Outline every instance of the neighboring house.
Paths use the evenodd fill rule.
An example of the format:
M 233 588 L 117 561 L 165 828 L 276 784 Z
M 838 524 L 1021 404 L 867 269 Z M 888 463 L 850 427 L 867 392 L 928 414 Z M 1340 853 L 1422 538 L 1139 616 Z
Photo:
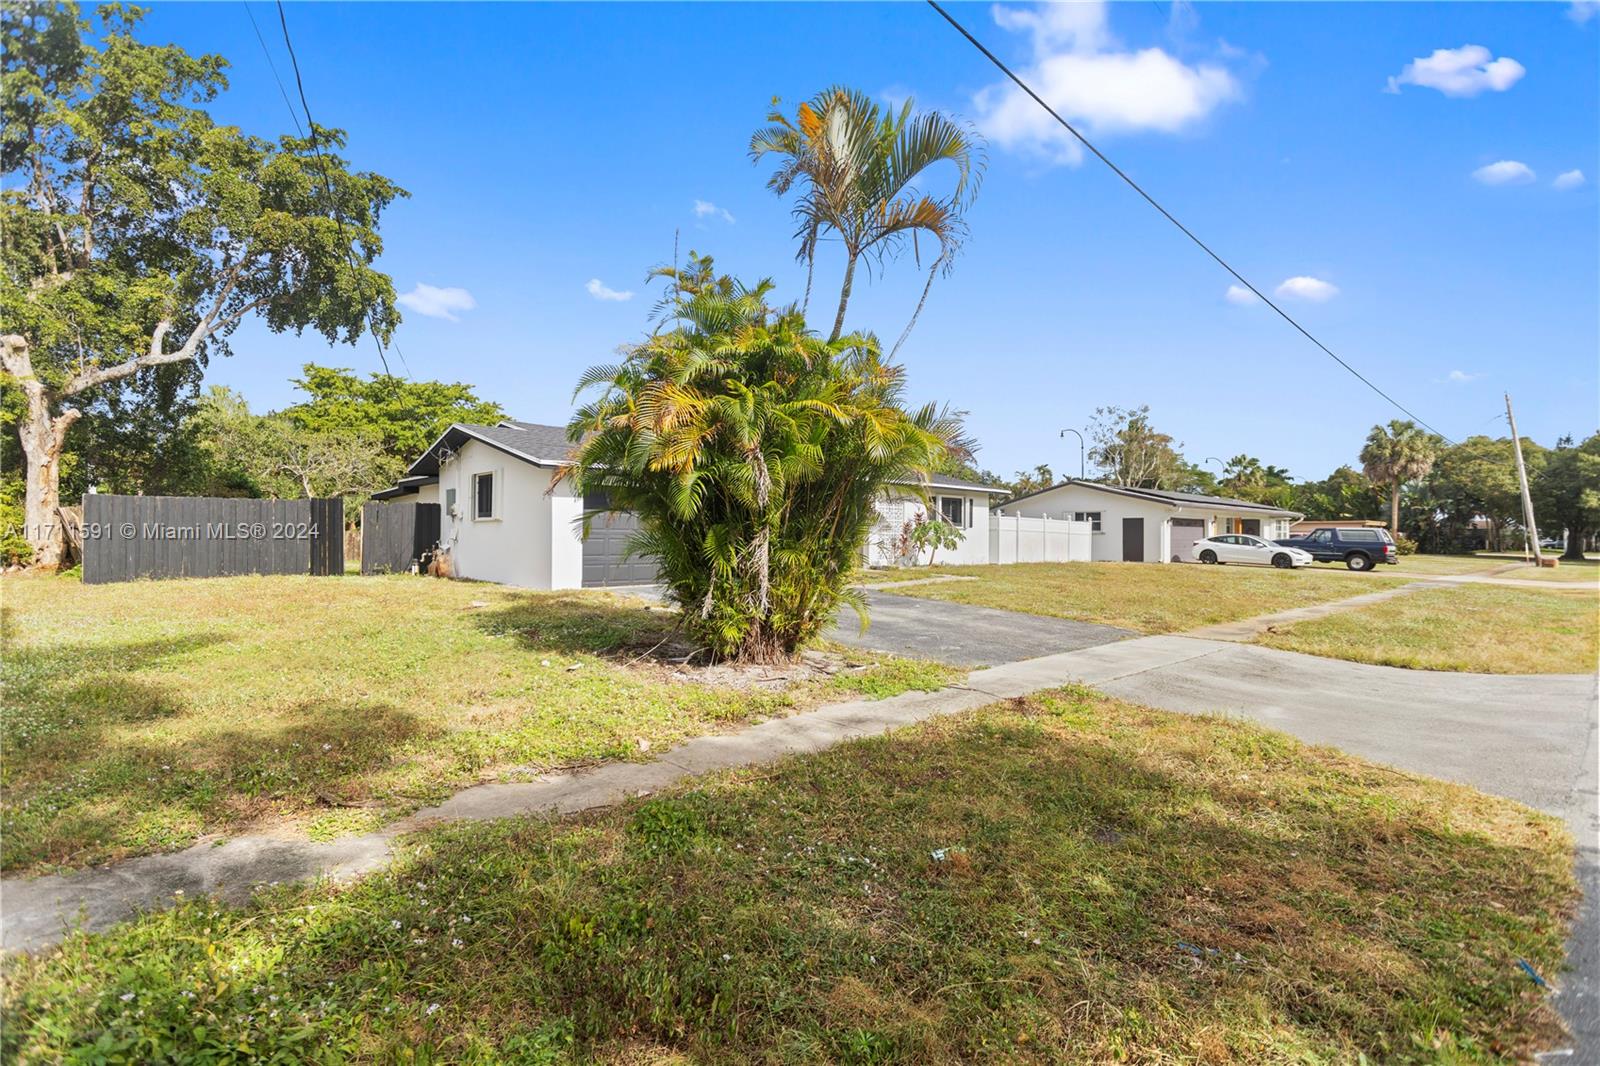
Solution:
M 936 552 L 934 562 L 956 565 L 990 563 L 990 511 L 993 498 L 1006 495 L 1005 489 L 935 474 L 924 486 L 930 502 L 926 504 L 908 487 L 903 491 L 887 490 L 875 503 L 879 518 L 870 534 L 863 559 L 869 567 L 925 563 L 926 559 L 900 559 L 897 542 L 906 523 L 931 512 L 952 525 L 963 536 L 959 547 Z
M 595 516 L 587 539 L 581 538 L 581 515 L 604 504 L 600 499 L 580 500 L 567 481 L 554 483 L 558 471 L 569 464 L 571 447 L 564 428 L 505 419 L 496 425 L 453 424 L 393 486 L 372 495 L 377 501 L 432 504 L 440 506 L 440 546 L 449 551 L 454 576 L 538 589 L 597 587 L 648 583 L 656 577 L 652 561 L 627 555 L 627 547 L 638 521 L 627 513 Z M 927 488 L 934 510 L 965 533 L 960 548 L 939 553 L 939 562 L 989 563 L 990 500 L 1004 490 L 956 479 L 935 477 Z M 876 505 L 880 518 L 868 542 L 867 560 L 879 566 L 891 561 L 892 543 L 906 521 L 926 509 L 910 489 L 887 492 Z
M 1189 562 L 1189 550 L 1195 541 L 1208 536 L 1229 533 L 1253 534 L 1269 539 L 1287 536 L 1290 524 L 1302 517 L 1299 513 L 1247 501 L 1170 491 L 1127 487 L 1072 479 L 1055 486 L 1006 501 L 996 509 L 1000 515 L 1088 522 L 1092 529 L 1090 555 L 1092 561 Z

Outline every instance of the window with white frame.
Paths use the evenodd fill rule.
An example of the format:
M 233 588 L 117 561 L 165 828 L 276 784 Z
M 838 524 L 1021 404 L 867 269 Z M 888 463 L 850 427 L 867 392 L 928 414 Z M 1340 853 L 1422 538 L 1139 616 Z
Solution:
M 938 509 L 940 516 L 947 522 L 959 529 L 966 528 L 967 509 L 963 497 L 945 497 L 937 498 Z
M 1102 512 L 1094 511 L 1092 512 L 1073 512 L 1070 516 L 1071 520 L 1079 522 L 1090 522 L 1093 533 L 1102 533 Z
M 473 475 L 473 481 L 474 518 L 478 520 L 492 519 L 497 517 L 495 507 L 495 478 L 492 471 Z

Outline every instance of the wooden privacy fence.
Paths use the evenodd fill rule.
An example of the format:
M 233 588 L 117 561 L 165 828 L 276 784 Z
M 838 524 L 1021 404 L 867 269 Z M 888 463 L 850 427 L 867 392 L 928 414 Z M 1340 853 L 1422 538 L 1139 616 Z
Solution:
M 335 575 L 343 573 L 343 504 L 341 499 L 276 500 L 91 494 L 84 497 L 81 530 L 84 583 L 104 583 L 149 578 L 205 577 L 250 574 L 292 574 Z
M 362 507 L 361 544 L 361 574 L 406 573 L 437 545 L 441 530 L 441 505 L 426 503 L 392 503 L 370 502 Z
M 1086 562 L 1091 560 L 1092 528 L 1091 522 L 1007 515 L 991 515 L 989 528 L 990 548 L 989 563 L 1002 564 L 1022 562 Z

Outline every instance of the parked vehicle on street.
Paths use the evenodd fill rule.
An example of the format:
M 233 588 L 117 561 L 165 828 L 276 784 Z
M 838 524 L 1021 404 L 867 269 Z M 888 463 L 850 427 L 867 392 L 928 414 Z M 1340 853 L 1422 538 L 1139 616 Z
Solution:
M 1273 566 L 1279 568 L 1296 568 L 1308 565 L 1313 561 L 1312 555 L 1301 549 L 1281 547 L 1256 536 L 1239 534 L 1225 534 L 1202 539 L 1195 542 L 1191 549 L 1191 557 L 1196 561 L 1207 564 L 1220 564 L 1235 563 Z
M 1276 540 L 1275 544 L 1281 547 L 1298 549 L 1308 553 L 1319 562 L 1343 562 L 1350 570 L 1365 571 L 1380 563 L 1398 564 L 1398 551 L 1387 529 L 1367 527 L 1351 528 L 1319 527 L 1301 536 Z

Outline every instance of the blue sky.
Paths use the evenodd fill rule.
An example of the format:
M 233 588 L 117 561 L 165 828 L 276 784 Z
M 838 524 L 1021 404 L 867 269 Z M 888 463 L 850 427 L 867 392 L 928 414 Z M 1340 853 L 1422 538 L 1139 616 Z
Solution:
M 577 374 L 642 333 L 654 297 L 643 274 L 672 255 L 674 236 L 745 278 L 772 276 L 784 300 L 801 295 L 790 217 L 744 149 L 775 93 L 791 105 L 833 82 L 963 115 L 988 135 L 989 170 L 969 220 L 973 236 L 902 352 L 915 396 L 968 409 L 983 466 L 1005 473 L 1043 461 L 1075 473 L 1076 445 L 1057 431 L 1085 425 L 1097 406 L 1144 404 L 1194 461 L 1246 452 L 1311 478 L 1353 459 L 1368 428 L 1397 414 L 1264 307 L 1229 299 L 1230 278 L 1095 160 L 1081 160 L 1000 84 L 999 73 L 923 4 L 294 4 L 287 10 L 312 110 L 320 123 L 349 129 L 351 160 L 392 177 L 413 193 L 386 216 L 383 266 L 412 306 L 396 339 L 412 377 L 466 381 L 522 419 L 564 423 Z M 1597 429 L 1600 338 L 1600 18 L 1592 4 L 1182 4 L 1149 2 L 1045 8 L 954 3 L 951 11 L 1062 106 L 1108 154 L 1265 291 L 1288 283 L 1282 303 L 1335 350 L 1449 437 L 1503 431 L 1501 392 L 1513 393 L 1521 431 L 1544 442 Z M 217 116 L 265 136 L 289 127 L 289 115 L 242 4 L 156 4 L 142 36 L 224 54 L 234 65 Z M 241 389 L 259 411 L 293 402 L 289 380 L 307 360 L 375 370 L 372 343 L 331 349 L 318 337 L 275 336 L 251 323 L 206 378 Z M 909 259 L 857 286 L 848 323 L 894 340 L 912 311 L 922 279 Z M 813 308 L 831 317 L 843 261 L 824 250 Z M 284 78 L 289 74 L 273 7 L 257 1 L 252 10 Z M 470 293 L 440 298 L 417 285 Z

